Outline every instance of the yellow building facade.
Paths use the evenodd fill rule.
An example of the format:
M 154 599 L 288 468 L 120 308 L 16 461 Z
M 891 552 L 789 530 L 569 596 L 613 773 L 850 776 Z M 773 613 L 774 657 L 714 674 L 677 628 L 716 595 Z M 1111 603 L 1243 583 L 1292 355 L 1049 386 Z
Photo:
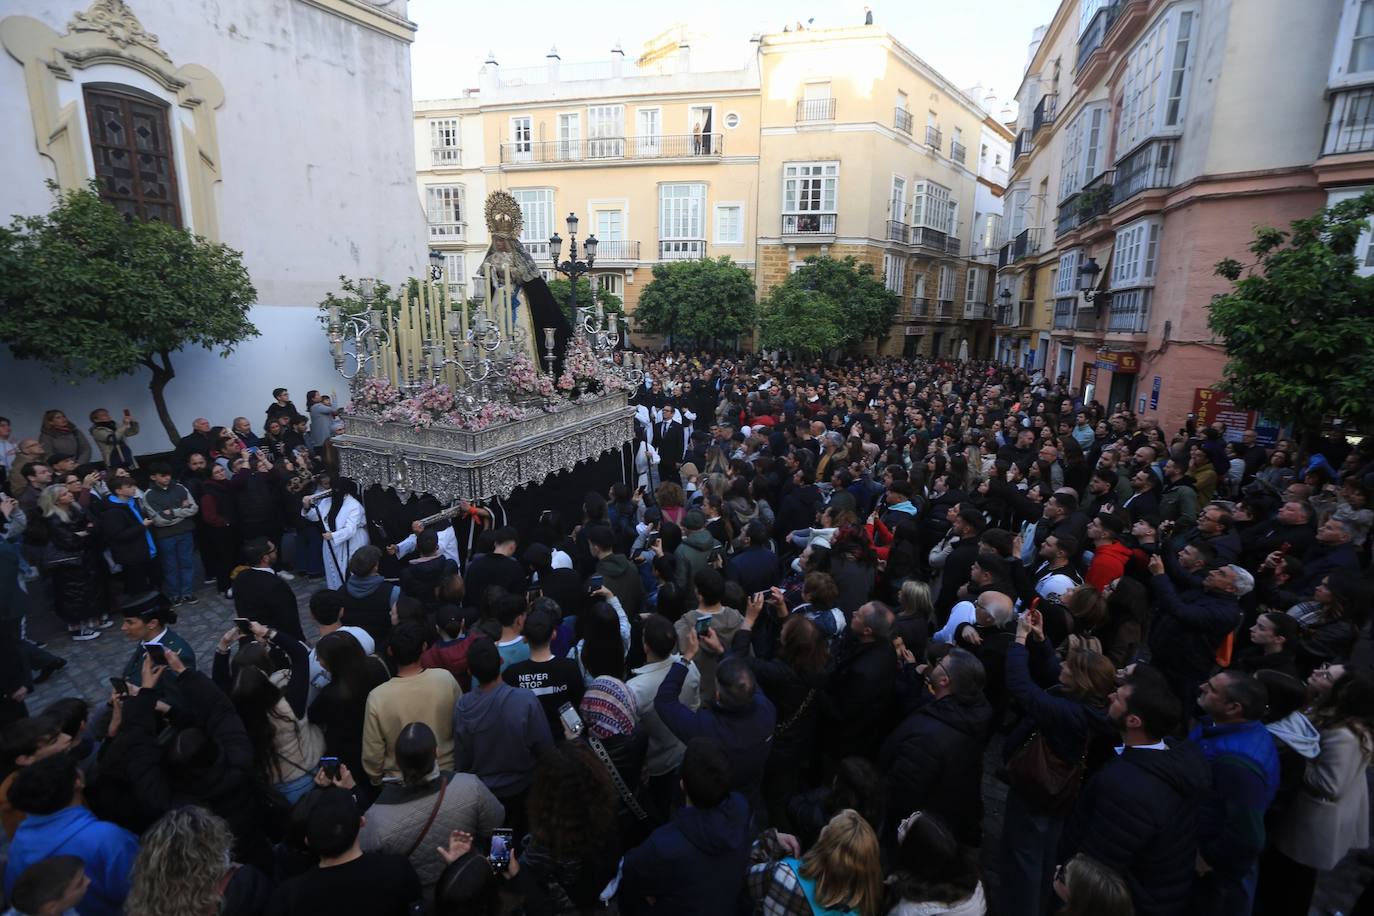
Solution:
M 668 33 L 634 60 L 615 50 L 607 63 L 565 65 L 553 52 L 542 67 L 511 70 L 487 60 L 477 89 L 455 99 L 417 102 L 415 116 L 419 192 L 429 220 L 431 245 L 445 254 L 451 284 L 469 282 L 489 243 L 480 213 L 486 193 L 499 187 L 517 196 L 525 216 L 523 241 L 540 264 L 549 264 L 549 235 L 567 235 L 565 220 L 571 211 L 579 216 L 579 240 L 594 232 L 599 243 L 593 274 L 598 287 L 620 297 L 631 314 L 655 264 L 678 259 L 728 256 L 754 274 L 760 299 L 812 255 L 852 256 L 871 266 L 903 303 L 889 336 L 872 344 L 884 354 L 984 355 L 991 352 L 993 265 L 984 233 L 1002 190 L 983 178 L 985 193 L 978 193 L 980 159 L 990 162 L 988 130 L 1012 136 L 976 103 L 880 28 L 861 27 L 755 36 L 728 68 L 694 56 L 688 36 Z

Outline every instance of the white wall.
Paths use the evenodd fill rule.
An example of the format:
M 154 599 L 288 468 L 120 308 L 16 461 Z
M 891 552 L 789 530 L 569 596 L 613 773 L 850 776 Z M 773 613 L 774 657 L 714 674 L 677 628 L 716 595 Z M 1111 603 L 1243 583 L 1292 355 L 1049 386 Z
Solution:
M 260 297 L 251 317 L 263 333 L 225 362 L 203 351 L 177 354 L 177 377 L 167 389 L 174 420 L 183 428 L 201 413 L 218 423 L 239 413 L 259 422 L 273 387 L 288 386 L 300 404 L 308 388 L 346 387 L 332 370 L 325 339 L 315 320 L 315 304 L 337 286 L 337 276 L 376 276 L 394 284 L 418 272 L 428 252 L 423 210 L 416 196 L 409 43 L 342 18 L 300 0 L 177 0 L 130 0 L 131 10 L 177 65 L 198 64 L 213 72 L 224 88 L 225 102 L 216 112 L 222 179 L 216 193 L 219 239 L 240 251 Z M 16 363 L 0 348 L 0 414 L 13 418 L 18 434 L 27 435 L 45 408 L 59 405 L 81 420 L 93 406 L 132 407 L 144 423 L 140 451 L 166 446 L 146 392 L 146 374 L 109 385 L 58 389 L 43 368 Z M 48 162 L 37 154 L 22 68 L 9 54 L 0 55 L 0 218 L 46 211 L 52 202 L 43 182 L 52 176 Z M 70 19 L 89 5 L 88 0 L 4 0 L 0 14 L 31 16 L 63 34 Z M 76 81 L 115 80 L 147 89 L 151 82 L 127 69 L 104 66 L 72 71 Z M 64 102 L 79 99 L 79 86 L 59 81 Z

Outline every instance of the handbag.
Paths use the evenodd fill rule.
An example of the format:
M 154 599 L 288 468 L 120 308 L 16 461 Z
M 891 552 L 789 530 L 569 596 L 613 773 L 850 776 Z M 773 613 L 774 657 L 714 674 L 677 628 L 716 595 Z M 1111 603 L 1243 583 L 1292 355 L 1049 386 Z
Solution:
M 1087 749 L 1086 740 L 1083 754 L 1076 763 L 1067 763 L 1052 751 L 1041 732 L 1037 731 L 1012 755 L 1006 766 L 1006 773 L 1009 784 L 1028 799 L 1032 805 L 1045 813 L 1061 817 L 1071 810 L 1081 786 Z
M 787 732 L 799 722 L 809 709 L 817 693 L 816 688 L 811 688 L 798 708 L 784 721 L 776 725 L 773 734 L 775 739 Z
M 444 799 L 448 782 L 441 773 L 439 778 L 440 782 L 440 789 L 433 807 L 424 825 L 410 848 L 405 854 L 407 858 L 414 854 L 421 844 L 431 828 Z

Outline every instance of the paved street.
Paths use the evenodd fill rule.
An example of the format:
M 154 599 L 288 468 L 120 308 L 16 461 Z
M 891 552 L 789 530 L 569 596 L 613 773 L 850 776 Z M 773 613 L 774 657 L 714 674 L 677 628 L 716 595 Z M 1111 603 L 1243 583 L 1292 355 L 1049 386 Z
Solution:
M 49 651 L 67 660 L 68 664 L 45 683 L 38 686 L 29 699 L 29 708 L 37 712 L 47 704 L 62 697 L 81 696 L 93 704 L 106 702 L 110 689 L 107 678 L 121 674 L 134 647 L 117 626 L 103 632 L 99 638 L 88 642 L 72 642 L 60 621 L 49 611 L 31 613 L 29 620 L 29 637 L 47 642 Z M 179 620 L 173 629 L 190 643 L 196 654 L 200 668 L 208 672 L 210 658 L 219 639 L 230 626 L 234 613 L 232 600 L 221 598 L 212 586 L 204 586 L 197 594 L 199 604 L 178 608 Z M 299 576 L 292 584 L 302 613 L 302 620 L 307 636 L 313 638 L 316 632 L 306 609 L 310 594 L 323 586 L 322 581 L 311 582 Z

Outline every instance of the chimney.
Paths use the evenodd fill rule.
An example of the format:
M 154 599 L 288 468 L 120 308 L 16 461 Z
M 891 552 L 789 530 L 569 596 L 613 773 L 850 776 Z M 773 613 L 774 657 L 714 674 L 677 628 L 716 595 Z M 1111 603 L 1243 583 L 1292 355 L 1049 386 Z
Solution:
M 611 50 L 611 70 L 613 78 L 621 78 L 623 74 L 624 53 L 619 40 Z
M 685 39 L 678 44 L 678 55 L 677 60 L 678 68 L 678 72 L 683 73 L 690 72 L 690 46 L 688 41 Z
M 559 69 L 561 58 L 555 46 L 551 46 L 550 50 L 546 56 L 548 83 L 559 83 Z
M 500 69 L 494 50 L 489 50 L 485 61 L 479 72 L 479 86 L 481 90 L 490 93 L 500 88 Z

